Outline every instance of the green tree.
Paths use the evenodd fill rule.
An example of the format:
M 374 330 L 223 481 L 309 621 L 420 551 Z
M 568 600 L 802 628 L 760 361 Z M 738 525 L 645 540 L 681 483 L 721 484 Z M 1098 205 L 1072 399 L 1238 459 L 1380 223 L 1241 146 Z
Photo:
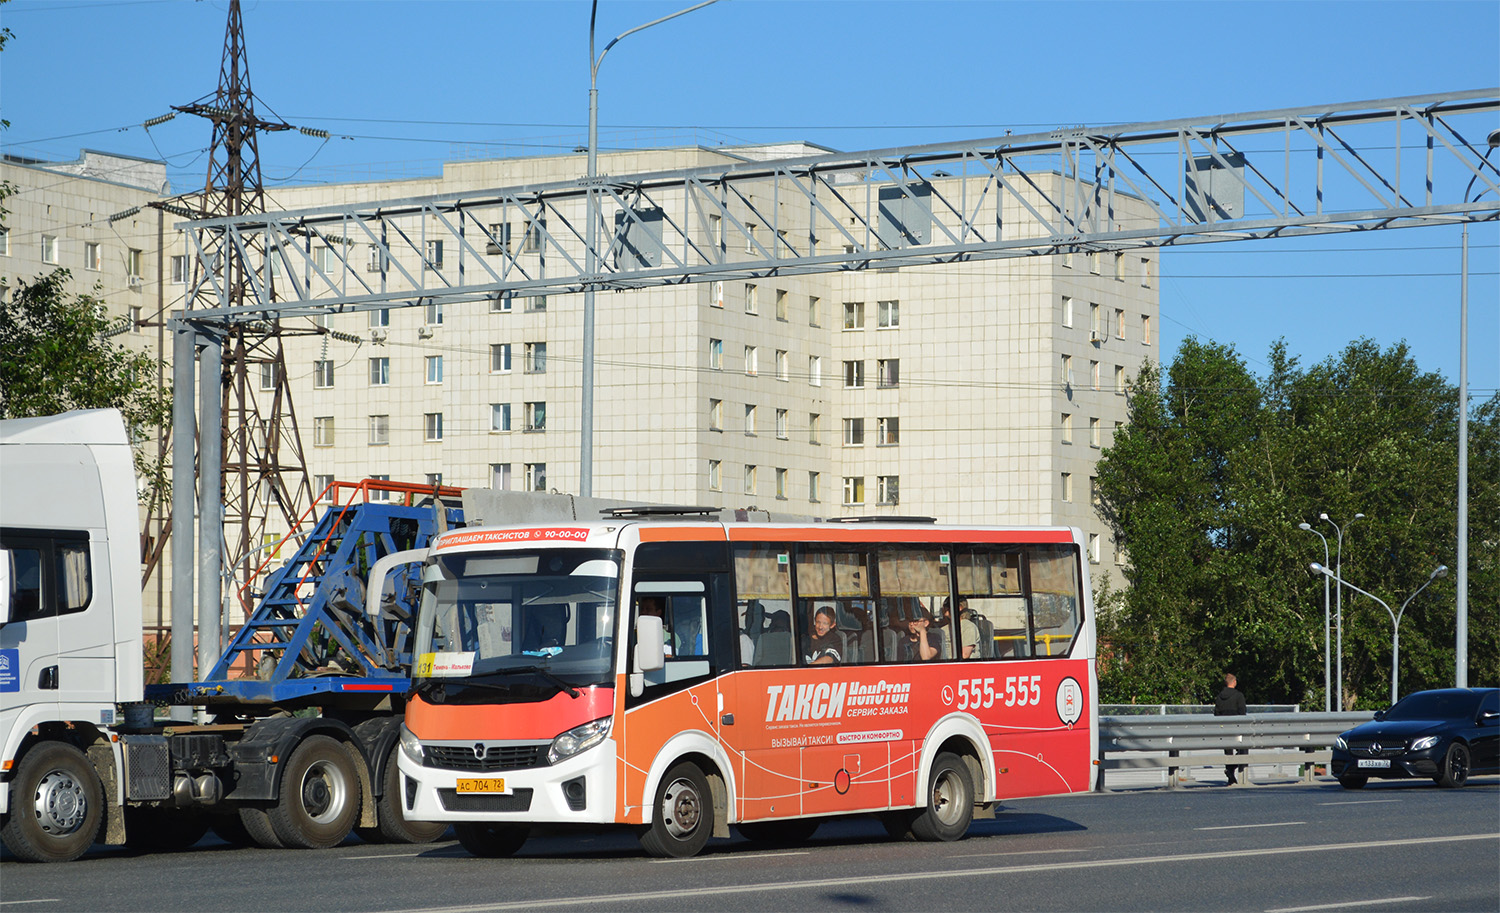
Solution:
M 118 408 L 137 440 L 164 423 L 171 414 L 170 391 L 156 384 L 157 361 L 143 352 L 133 351 L 110 342 L 111 326 L 101 301 L 93 296 L 68 293 L 69 271 L 61 269 L 21 284 L 0 305 L 0 418 L 33 417 L 77 409 Z M 165 476 L 159 463 L 136 448 L 137 472 L 151 485 L 165 490 Z
M 1346 531 L 1343 576 L 1398 608 L 1439 563 L 1454 563 L 1457 392 L 1434 373 L 1421 373 L 1401 344 L 1384 351 L 1365 339 L 1310 370 L 1301 370 L 1280 343 L 1271 348 L 1268 377 L 1257 379 L 1232 348 L 1188 339 L 1166 371 L 1144 370 L 1131 397 L 1131 421 L 1105 453 L 1098 470 L 1102 511 L 1129 550 L 1128 589 L 1102 600 L 1101 634 L 1111 649 L 1101 680 L 1106 701 L 1203 702 L 1212 696 L 1223 671 L 1236 671 L 1254 702 L 1323 704 L 1323 586 L 1306 566 L 1323 558 L 1321 543 L 1295 527 L 1325 511 L 1342 521 L 1361 511 L 1367 516 Z M 1500 477 L 1499 408 L 1493 400 L 1474 411 L 1471 423 L 1470 636 L 1471 681 L 1500 680 L 1500 591 L 1494 550 L 1500 539 L 1497 481 Z M 1451 579 L 1437 581 L 1412 603 L 1402 623 L 1402 692 L 1452 683 L 1455 590 Z M 1390 620 L 1377 604 L 1346 589 L 1344 603 L 1346 704 L 1379 707 L 1389 691 Z

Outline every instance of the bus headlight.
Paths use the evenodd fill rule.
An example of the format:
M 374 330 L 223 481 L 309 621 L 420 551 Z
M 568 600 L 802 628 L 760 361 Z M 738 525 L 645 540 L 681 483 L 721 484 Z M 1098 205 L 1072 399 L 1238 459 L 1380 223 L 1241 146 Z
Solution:
M 553 740 L 548 752 L 548 763 L 552 764 L 577 754 L 602 742 L 608 735 L 611 725 L 611 718 L 603 718 L 574 728 L 560 735 Z
M 424 761 L 422 747 L 419 740 L 411 730 L 406 727 L 403 723 L 399 728 L 398 742 L 402 753 L 415 764 L 422 765 Z

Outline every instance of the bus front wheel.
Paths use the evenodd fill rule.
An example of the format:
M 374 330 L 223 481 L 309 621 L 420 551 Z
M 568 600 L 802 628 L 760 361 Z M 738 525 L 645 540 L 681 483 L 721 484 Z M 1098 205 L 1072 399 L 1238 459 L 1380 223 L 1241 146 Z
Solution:
M 662 858 L 692 857 L 702 850 L 712 833 L 714 820 L 713 798 L 707 778 L 694 762 L 684 761 L 673 766 L 660 781 L 656 793 L 651 824 L 641 838 L 642 846 L 649 855 Z
M 911 832 L 920 841 L 954 841 L 964 836 L 971 822 L 974 802 L 974 790 L 968 769 L 961 757 L 950 753 L 941 753 L 935 760 L 930 774 L 926 805 L 911 822 Z

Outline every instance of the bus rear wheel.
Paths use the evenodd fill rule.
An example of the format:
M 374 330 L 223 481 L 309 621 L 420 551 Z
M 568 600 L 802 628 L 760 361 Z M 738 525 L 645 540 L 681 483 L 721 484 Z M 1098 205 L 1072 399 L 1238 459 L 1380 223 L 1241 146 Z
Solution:
M 695 763 L 683 761 L 670 768 L 657 787 L 651 823 L 641 838 L 642 845 L 648 854 L 660 858 L 681 858 L 694 856 L 703 849 L 712 833 L 714 820 L 713 798 L 707 778 Z
M 911 822 L 911 832 L 920 841 L 952 841 L 965 836 L 971 822 L 974 802 L 974 790 L 968 769 L 962 758 L 950 753 L 941 753 L 935 760 L 930 774 L 926 806 Z

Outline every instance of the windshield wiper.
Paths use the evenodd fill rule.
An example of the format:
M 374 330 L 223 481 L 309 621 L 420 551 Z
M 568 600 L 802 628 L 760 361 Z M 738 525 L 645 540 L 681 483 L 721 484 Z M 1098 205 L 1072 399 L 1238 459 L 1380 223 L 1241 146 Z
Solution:
M 571 683 L 540 666 L 534 665 L 508 667 L 490 671 L 482 674 L 489 675 L 511 675 L 525 673 L 531 673 L 539 675 L 557 686 L 571 697 L 575 699 L 581 696 L 581 692 Z M 481 682 L 476 684 L 495 689 L 504 690 L 504 686 L 495 685 Z M 465 683 L 473 683 L 471 679 Z

